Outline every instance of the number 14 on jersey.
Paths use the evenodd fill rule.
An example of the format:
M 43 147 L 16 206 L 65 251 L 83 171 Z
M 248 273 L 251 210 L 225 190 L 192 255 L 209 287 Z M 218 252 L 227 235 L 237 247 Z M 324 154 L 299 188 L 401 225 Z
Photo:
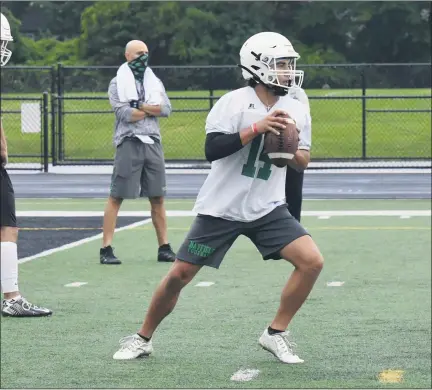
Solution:
M 257 159 L 258 153 L 264 136 L 260 136 L 262 137 L 257 137 L 252 141 L 246 164 L 243 164 L 242 175 L 254 178 L 258 168 Z M 267 181 L 271 174 L 271 168 L 272 164 L 268 156 L 262 148 L 258 161 L 261 161 L 265 164 L 259 168 L 258 173 L 256 176 L 259 180 L 260 179 Z

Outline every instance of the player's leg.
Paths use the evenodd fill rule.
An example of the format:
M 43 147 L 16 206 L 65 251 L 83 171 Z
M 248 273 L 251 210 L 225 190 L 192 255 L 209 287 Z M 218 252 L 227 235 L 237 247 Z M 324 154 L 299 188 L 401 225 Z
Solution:
M 8 175 L 5 169 L 0 168 L 1 182 L 1 197 L 0 224 L 1 228 L 0 232 L 1 266 L 1 286 L 3 294 L 2 311 L 3 316 L 21 317 L 46 316 L 52 314 L 51 310 L 33 305 L 20 295 L 18 284 L 18 260 L 17 243 L 18 233 L 15 209 L 15 199 L 12 184 Z
M 123 199 L 114 197 L 110 195 L 107 200 L 107 202 L 104 210 L 103 229 L 103 247 L 107 247 L 112 243 L 118 215 Z
M 194 277 L 203 265 L 215 268 L 219 267 L 226 253 L 240 233 L 239 223 L 206 216 L 199 215 L 195 220 L 185 240 L 179 250 L 177 257 L 170 270 L 160 283 L 153 296 L 147 313 L 140 329 L 136 334 L 120 340 L 121 348 L 114 354 L 113 359 L 124 360 L 133 359 L 145 355 L 149 355 L 153 350 L 151 338 L 163 319 L 173 311 L 182 290 Z
M 293 264 L 295 268 L 282 292 L 280 307 L 271 325 L 272 328 L 280 330 L 286 329 L 294 316 L 303 304 L 311 291 L 323 267 L 324 259 L 317 246 L 309 235 L 305 235 L 296 239 L 284 247 L 280 252 L 280 256 Z
M 282 361 L 286 363 L 299 363 L 304 362 L 293 351 L 293 344 L 290 340 L 287 328 L 294 316 L 303 304 L 311 291 L 323 267 L 323 258 L 318 248 L 312 239 L 302 226 L 291 216 L 285 207 L 278 207 L 273 212 L 256 222 L 254 232 L 251 237 L 265 259 L 284 259 L 290 261 L 295 268 L 283 289 L 280 299 L 280 304 L 276 316 L 260 338 L 260 344 L 274 354 Z
M 165 164 L 162 145 L 156 140 L 154 144 L 145 145 L 145 162 L 141 177 L 141 196 L 148 196 L 151 206 L 151 215 L 158 242 L 158 255 L 157 260 L 160 262 L 173 262 L 175 259 L 175 253 L 173 252 L 168 240 L 166 212 L 164 202 L 164 197 L 166 193 L 166 187 Z
M 5 217 L 2 209 L 1 244 L 1 285 L 4 299 L 7 300 L 15 299 L 20 297 L 18 286 L 18 264 L 17 245 L 18 231 L 17 227 L 9 226 L 5 226 L 5 224 L 17 223 L 11 221 L 5 221 Z M 2 205 L 3 203 L 3 197 L 2 199 Z
M 304 172 L 299 172 L 287 165 L 286 176 L 285 190 L 286 202 L 288 205 L 288 210 L 292 216 L 300 222 L 301 216 L 302 204 L 303 182 L 304 176 Z
M 126 138 L 117 148 L 114 163 L 110 193 L 105 208 L 103 222 L 103 232 L 102 247 L 100 250 L 100 263 L 111 265 L 121 264 L 121 261 L 114 255 L 112 243 L 118 215 L 123 199 L 133 199 L 139 197 L 139 182 L 142 163 L 139 163 L 140 141 Z
M 182 290 L 195 276 L 201 268 L 202 265 L 195 264 L 176 259 L 170 270 L 160 283 L 153 295 L 146 317 L 138 333 L 140 335 L 148 340 L 150 340 L 154 332 L 165 317 L 172 312 L 176 304 Z

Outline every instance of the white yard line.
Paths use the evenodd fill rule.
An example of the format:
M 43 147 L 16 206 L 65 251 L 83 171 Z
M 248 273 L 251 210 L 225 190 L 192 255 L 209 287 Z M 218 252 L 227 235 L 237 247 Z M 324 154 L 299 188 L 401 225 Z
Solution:
M 354 216 L 363 217 L 377 216 L 382 217 L 398 216 L 425 217 L 431 216 L 431 210 L 327 210 L 321 211 L 306 211 L 302 212 L 302 216 L 319 217 L 350 217 Z M 40 211 L 17 211 L 17 217 L 99 217 L 103 217 L 105 211 Z M 151 211 L 120 211 L 118 215 L 120 217 L 151 217 Z M 197 216 L 195 212 L 184 210 L 167 210 L 167 217 L 190 217 Z
M 39 258 L 48 256 L 55 253 L 76 247 L 102 238 L 103 233 L 101 233 L 96 235 L 86 238 L 67 244 L 61 246 L 56 248 L 50 249 L 28 257 L 23 258 L 19 260 L 19 264 L 25 263 Z M 151 223 L 151 219 L 146 219 L 148 220 L 141 221 L 116 229 L 115 232 L 132 229 L 146 224 Z

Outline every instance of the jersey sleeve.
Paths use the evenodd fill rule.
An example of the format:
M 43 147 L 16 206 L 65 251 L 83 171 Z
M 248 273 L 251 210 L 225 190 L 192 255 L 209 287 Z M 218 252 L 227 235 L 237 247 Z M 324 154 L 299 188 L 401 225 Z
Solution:
M 308 97 L 306 93 L 303 88 L 298 87 L 294 87 L 289 89 L 289 91 L 288 96 L 302 103 L 308 112 L 309 114 L 310 112 L 310 106 Z
M 238 128 L 240 120 L 240 109 L 238 108 L 238 104 L 235 104 L 232 94 L 228 93 L 220 98 L 213 107 L 207 117 L 205 129 L 206 129 L 206 134 L 217 132 L 228 134 L 232 134 L 237 133 L 240 129 Z
M 302 120 L 303 125 L 301 131 L 299 135 L 300 140 L 299 141 L 299 150 L 311 150 L 312 136 L 310 108 L 309 100 L 306 93 L 303 89 L 298 87 L 294 87 L 289 89 L 289 96 L 294 99 L 302 103 L 304 110 L 305 108 L 305 113 L 303 121 Z
M 312 136 L 311 121 L 311 117 L 309 112 L 305 112 L 304 120 L 302 128 L 299 134 L 299 147 L 297 147 L 301 150 L 305 150 L 310 151 L 312 143 Z

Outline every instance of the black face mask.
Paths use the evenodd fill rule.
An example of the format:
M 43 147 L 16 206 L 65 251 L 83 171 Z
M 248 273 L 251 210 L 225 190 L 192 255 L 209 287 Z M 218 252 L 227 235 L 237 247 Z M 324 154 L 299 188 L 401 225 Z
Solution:
M 148 58 L 149 58 L 148 54 L 144 54 L 139 57 L 135 59 L 128 63 L 128 64 L 134 75 L 135 79 L 142 82 L 144 77 L 144 73 L 148 64 Z

